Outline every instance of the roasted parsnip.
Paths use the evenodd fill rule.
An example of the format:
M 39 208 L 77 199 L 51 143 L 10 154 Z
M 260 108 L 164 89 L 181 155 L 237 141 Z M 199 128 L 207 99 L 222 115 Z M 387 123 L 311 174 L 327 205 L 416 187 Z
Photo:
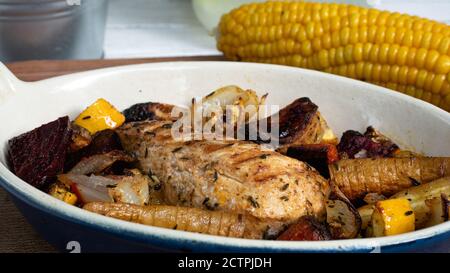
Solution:
M 391 158 L 357 159 L 349 159 L 341 160 L 329 166 L 330 175 L 331 179 L 351 201 L 362 198 L 368 193 L 376 193 L 390 196 L 402 190 L 425 183 L 450 175 L 450 158 L 446 157 L 414 157 L 412 158 Z
M 231 237 L 261 239 L 266 236 L 270 236 L 273 227 L 273 232 L 277 233 L 280 226 L 276 223 L 269 225 L 251 216 L 247 215 L 221 211 L 212 211 L 195 208 L 159 205 L 143 206 L 133 205 L 121 203 L 112 203 L 95 202 L 86 204 L 83 208 L 89 211 L 114 218 L 146 225 L 173 229 L 215 235 Z

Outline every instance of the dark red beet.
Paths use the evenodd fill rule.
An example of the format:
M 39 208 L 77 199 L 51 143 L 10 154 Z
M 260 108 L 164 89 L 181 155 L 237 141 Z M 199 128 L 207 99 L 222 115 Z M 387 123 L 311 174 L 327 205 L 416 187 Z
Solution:
M 369 140 L 367 137 L 357 131 L 349 130 L 345 132 L 344 132 L 338 145 L 337 146 L 338 152 L 344 156 L 342 157 L 354 158 L 355 154 L 356 154 L 365 148 L 366 144 Z
M 55 179 L 56 175 L 63 171 L 66 154 L 71 136 L 71 132 L 69 118 L 65 116 L 54 121 L 43 125 L 33 130 L 16 137 L 9 140 L 9 159 L 13 172 L 19 177 L 30 184 L 40 189 L 44 189 Z

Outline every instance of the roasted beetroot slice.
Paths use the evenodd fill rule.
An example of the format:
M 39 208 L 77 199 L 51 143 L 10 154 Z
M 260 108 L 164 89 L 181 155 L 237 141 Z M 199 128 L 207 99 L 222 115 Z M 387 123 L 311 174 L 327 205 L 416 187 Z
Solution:
M 338 151 L 342 158 L 354 158 L 356 154 L 366 147 L 367 143 L 370 141 L 367 137 L 360 133 L 356 131 L 352 130 L 349 130 L 344 132 L 338 145 L 337 146 Z
M 394 152 L 400 148 L 388 138 L 383 135 L 377 131 L 372 127 L 368 127 L 364 134 L 351 130 L 346 131 L 343 135 L 340 142 L 337 146 L 340 155 L 344 158 L 365 158 L 388 157 L 392 157 Z M 362 154 L 358 154 L 362 152 Z
M 33 130 L 16 137 L 9 140 L 9 158 L 13 172 L 19 177 L 30 184 L 40 189 L 45 189 L 55 179 L 56 175 L 63 171 L 66 154 L 70 140 L 71 132 L 69 118 L 65 116 L 47 124 L 45 124 Z

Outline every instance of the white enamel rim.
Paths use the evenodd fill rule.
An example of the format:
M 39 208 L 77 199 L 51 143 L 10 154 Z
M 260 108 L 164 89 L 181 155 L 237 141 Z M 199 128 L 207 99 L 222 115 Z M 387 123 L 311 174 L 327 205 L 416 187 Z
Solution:
M 248 249 L 257 249 L 268 251 L 336 251 L 369 250 L 379 247 L 402 244 L 432 237 L 439 234 L 450 232 L 450 222 L 445 223 L 432 227 L 400 235 L 378 238 L 372 238 L 310 242 L 271 241 L 230 238 L 192 233 L 142 225 L 123 221 L 99 215 L 74 207 L 56 199 L 36 189 L 17 177 L 2 164 L 0 164 L 0 178 L 5 185 L 5 189 L 28 203 L 52 214 L 70 221 L 95 226 L 99 229 L 104 229 L 108 231 L 124 233 L 133 237 L 166 239 L 175 240 L 181 245 L 188 243 L 205 244 L 218 247 Z M 274 65 L 246 63 L 218 62 L 178 62 L 174 63 L 158 63 L 122 66 L 95 70 L 68 75 L 45 80 L 39 83 L 50 83 L 55 80 L 60 81 L 66 79 L 81 78 L 87 74 L 104 73 L 117 70 L 124 70 L 136 68 L 143 66 L 181 66 L 185 65 L 192 66 L 236 65 L 243 66 L 270 66 L 274 69 L 295 70 L 307 75 L 320 73 L 332 78 L 339 82 L 349 81 L 362 89 L 370 87 L 372 93 L 375 86 L 363 82 L 310 70 Z M 416 107 L 421 107 L 432 112 L 442 119 L 450 120 L 450 114 L 430 104 L 381 87 L 376 87 L 377 91 L 384 95 L 398 98 L 405 101 Z M 6 82 L 12 84 L 22 84 L 7 71 L 4 65 L 0 63 L 0 77 L 8 77 Z M 0 98 L 4 95 L 0 93 Z

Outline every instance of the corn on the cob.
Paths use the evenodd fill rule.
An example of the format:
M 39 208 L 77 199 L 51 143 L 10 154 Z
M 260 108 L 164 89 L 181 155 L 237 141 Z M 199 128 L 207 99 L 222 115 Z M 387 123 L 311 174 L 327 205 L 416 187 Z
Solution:
M 450 112 L 450 26 L 414 16 L 342 4 L 317 3 L 290 1 L 272 1 L 244 5 L 223 16 L 219 25 L 217 46 L 228 59 L 235 60 L 281 64 L 314 69 L 362 80 L 387 87 L 432 103 Z

